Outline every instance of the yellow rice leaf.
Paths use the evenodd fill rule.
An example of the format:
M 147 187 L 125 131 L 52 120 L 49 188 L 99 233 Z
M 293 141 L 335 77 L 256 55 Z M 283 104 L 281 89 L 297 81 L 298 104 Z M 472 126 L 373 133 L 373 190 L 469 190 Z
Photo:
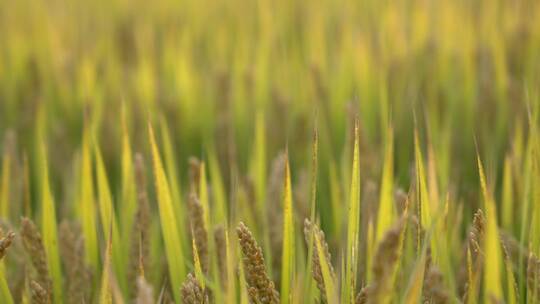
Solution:
M 337 303 L 338 299 L 338 292 L 337 292 L 335 279 L 330 270 L 329 263 L 331 262 L 326 260 L 326 256 L 321 245 L 321 241 L 316 233 L 313 233 L 314 239 L 316 246 L 322 273 L 324 285 L 325 287 L 326 297 L 329 303 Z
M 11 292 L 7 283 L 5 275 L 5 267 L 2 260 L 2 262 L 0 262 L 0 301 L 1 303 L 12 304 L 14 303 L 12 297 Z
M 172 286 L 181 286 L 181 279 L 186 276 L 186 272 L 184 263 L 185 259 L 182 250 L 176 215 L 174 209 L 170 190 L 161 159 L 158 148 L 156 144 L 152 126 L 149 123 L 149 133 L 152 155 L 158 206 L 160 216 L 160 220 L 165 247 L 165 253 L 167 258 L 169 274 L 171 280 Z M 180 297 L 179 288 L 173 288 L 174 299 L 180 303 Z
M 375 241 L 377 245 L 384 235 L 385 232 L 390 228 L 396 217 L 393 196 L 393 131 L 392 127 L 388 127 L 387 136 L 386 135 L 387 140 L 384 159 L 383 170 L 381 185 L 379 207 L 377 221 L 377 225 Z
M 210 224 L 209 202 L 208 193 L 208 188 L 206 174 L 205 163 L 201 162 L 200 166 L 199 183 L 199 198 L 203 211 L 203 215 L 204 223 L 206 231 L 211 231 L 209 230 Z
M 285 170 L 283 209 L 283 234 L 282 257 L 281 282 L 281 303 L 289 303 L 290 299 L 290 289 L 293 281 L 295 256 L 294 230 L 293 213 L 293 207 L 291 185 L 290 169 L 288 155 L 287 156 Z
M 504 257 L 505 264 L 506 278 L 507 295 L 506 299 L 506 303 L 509 304 L 516 304 L 517 302 L 517 291 L 516 289 L 517 287 L 512 266 L 512 262 L 508 254 L 505 254 Z
M 501 214 L 502 216 L 502 227 L 512 232 L 513 224 L 514 205 L 513 196 L 513 191 L 512 168 L 510 156 L 506 156 L 504 161 L 502 193 L 502 207 L 503 209 Z
M 212 188 L 213 190 L 215 205 L 213 216 L 215 223 L 225 223 L 227 219 L 226 193 L 222 178 L 221 173 L 215 150 L 213 147 L 207 149 L 209 150 L 208 159 L 210 174 Z
M 408 288 L 403 303 L 410 304 L 416 304 L 420 302 L 422 295 L 425 268 L 426 260 L 426 246 L 424 248 L 421 255 L 418 259 L 411 275 Z
M 427 188 L 426 182 L 425 171 L 423 162 L 423 158 L 419 142 L 418 132 L 415 129 L 415 133 L 414 144 L 416 165 L 417 191 L 419 205 L 420 213 L 421 224 L 424 229 L 430 229 L 432 220 L 432 215 Z
M 193 257 L 194 261 L 195 275 L 197 279 L 201 285 L 204 290 L 205 287 L 205 281 L 204 276 L 201 265 L 197 246 L 194 238 L 192 238 L 192 243 Z
M 11 157 L 9 153 L 5 153 L 3 157 L 2 166 L 2 170 L 0 190 L 0 216 L 5 219 L 9 219 L 10 205 L 10 191 L 11 169 Z
M 127 128 L 126 106 L 124 102 L 122 109 L 122 145 L 121 168 L 121 196 L 118 202 L 118 210 L 122 210 L 122 215 L 119 219 L 120 225 L 119 229 L 122 235 L 124 249 L 130 248 L 130 235 L 136 210 L 136 196 L 135 181 L 133 163 L 133 154 L 131 148 L 128 127 Z
M 111 262 L 113 242 L 112 228 L 112 224 L 111 222 L 107 239 L 107 245 L 106 249 L 101 281 L 101 286 L 99 298 L 99 304 L 112 304 L 113 302 L 112 298 L 111 283 Z
M 351 178 L 349 199 L 348 212 L 347 245 L 346 250 L 345 281 L 342 285 L 342 302 L 347 303 L 354 301 L 354 293 L 356 285 L 356 276 L 358 260 L 358 239 L 360 223 L 360 179 L 359 156 L 359 124 L 358 119 L 355 121 L 354 140 L 353 157 Z
M 477 276 L 473 271 L 472 258 L 470 248 L 469 246 L 467 249 L 467 270 L 468 274 L 467 295 L 467 304 L 476 304 L 477 302 L 477 290 L 476 286 Z
M 96 223 L 96 214 L 94 198 L 94 187 L 92 173 L 92 159 L 89 138 L 89 131 L 85 129 L 83 136 L 81 158 L 81 165 L 80 194 L 79 198 L 80 208 L 75 208 L 81 221 L 82 225 L 82 231 L 84 236 L 86 253 L 85 255 L 86 261 L 94 271 L 98 271 L 99 259 L 99 255 L 97 242 Z
M 118 281 L 123 290 L 127 287 L 125 277 L 126 277 L 124 263 L 124 255 L 122 251 L 121 240 L 114 208 L 111 192 L 109 186 L 106 170 L 98 145 L 95 143 L 94 148 L 94 152 L 96 160 L 96 170 L 97 178 L 98 198 L 99 208 L 103 231 L 105 234 L 110 229 L 112 229 L 112 264 Z
M 62 303 L 63 297 L 63 290 L 62 275 L 58 245 L 56 210 L 55 203 L 50 188 L 47 155 L 46 149 L 43 144 L 41 147 L 42 166 L 41 171 L 41 183 L 42 230 L 43 242 L 47 257 L 47 262 L 50 270 L 53 283 L 54 299 L 54 303 Z
M 496 215 L 497 217 L 496 207 L 493 199 L 488 191 L 483 167 L 479 155 L 477 155 L 477 161 L 483 198 L 486 221 L 485 236 L 483 248 L 484 254 L 484 285 L 485 283 L 484 296 L 487 298 L 493 296 L 498 299 L 502 299 L 501 270 L 501 263 L 502 259 L 501 250 L 501 246 L 499 242 L 499 235 Z

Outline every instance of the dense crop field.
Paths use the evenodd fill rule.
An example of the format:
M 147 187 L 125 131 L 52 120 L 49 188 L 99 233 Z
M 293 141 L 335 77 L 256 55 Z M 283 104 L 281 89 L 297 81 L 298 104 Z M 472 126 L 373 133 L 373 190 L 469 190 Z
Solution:
M 218 0 L 208 1 L 186 0 L 0 0 L 0 303 L 387 303 L 540 303 L 540 2 L 535 0 Z

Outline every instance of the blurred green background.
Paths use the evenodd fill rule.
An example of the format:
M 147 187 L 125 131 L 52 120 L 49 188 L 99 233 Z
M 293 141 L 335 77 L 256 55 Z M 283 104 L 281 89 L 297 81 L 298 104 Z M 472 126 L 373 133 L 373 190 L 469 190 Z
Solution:
M 331 163 L 345 176 L 349 173 L 352 121 L 357 114 L 360 120 L 363 180 L 379 180 L 385 130 L 391 123 L 395 131 L 396 184 L 408 188 L 413 158 L 413 129 L 416 121 L 423 144 L 430 144 L 439 166 L 439 181 L 444 189 L 452 187 L 463 193 L 477 193 L 478 183 L 475 161 L 475 137 L 487 163 L 488 175 L 498 182 L 503 160 L 513 141 L 526 135 L 528 109 L 534 109 L 538 102 L 540 69 L 540 2 L 531 0 L 458 0 L 454 1 L 406 0 L 387 1 L 221 0 L 204 2 L 192 0 L 126 1 L 0 0 L 0 139 L 12 129 L 21 151 L 29 156 L 30 162 L 37 162 L 34 152 L 38 134 L 44 138 L 48 146 L 55 193 L 65 198 L 73 167 L 69 161 L 78 154 L 85 123 L 91 128 L 101 145 L 112 183 L 119 184 L 122 111 L 135 151 L 149 152 L 146 128 L 148 120 L 159 129 L 168 126 L 179 171 L 185 181 L 187 175 L 188 157 L 194 155 L 204 159 L 209 149 L 216 151 L 223 173 L 234 167 L 240 172 L 253 172 L 253 159 L 261 156 L 267 166 L 278 151 L 288 148 L 294 171 L 309 167 L 312 131 L 316 123 L 320 132 L 321 196 L 328 197 L 326 177 Z M 257 120 L 264 131 L 262 152 L 255 133 Z

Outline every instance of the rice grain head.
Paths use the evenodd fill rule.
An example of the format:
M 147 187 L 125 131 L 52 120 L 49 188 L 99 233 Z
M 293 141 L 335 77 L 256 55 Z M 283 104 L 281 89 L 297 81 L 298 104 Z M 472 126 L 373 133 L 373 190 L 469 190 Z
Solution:
M 237 233 L 242 253 L 246 279 L 250 296 L 257 301 L 254 303 L 269 304 L 276 304 L 280 302 L 278 293 L 273 282 L 269 279 L 264 260 L 262 250 L 258 245 L 251 232 L 245 225 L 243 222 L 240 222 L 237 228 Z
M 35 281 L 31 281 L 30 286 L 32 303 L 35 304 L 50 304 L 50 299 L 48 291 L 44 288 L 37 282 Z
M 386 232 L 378 245 L 373 260 L 372 268 L 373 276 L 372 274 L 373 281 L 366 287 L 366 303 L 387 303 L 393 288 L 392 283 L 392 278 L 395 272 L 395 268 L 398 262 L 401 239 L 407 218 L 403 216 Z
M 29 218 L 23 218 L 21 224 L 21 235 L 25 249 L 28 254 L 37 273 L 37 285 L 47 292 L 48 298 L 52 297 L 52 281 L 49 272 L 44 245 L 40 234 L 37 227 L 35 225 Z
M 0 242 L 0 260 L 6 255 L 7 251 L 7 250 L 11 245 L 15 236 L 15 233 L 11 231 L 6 234 L 6 235 L 1 237 Z
M 424 303 L 443 304 L 450 303 L 448 289 L 443 283 L 443 275 L 439 269 L 434 265 L 430 263 L 424 278 L 424 288 L 423 286 L 424 294 Z
M 214 229 L 214 239 L 216 251 L 217 259 L 217 263 L 219 274 L 220 282 L 223 289 L 227 289 L 227 270 L 228 272 L 227 256 L 226 252 L 227 248 L 225 232 L 224 226 L 220 225 Z
M 90 292 L 90 288 L 88 288 L 88 284 L 91 280 L 91 272 L 89 268 L 85 263 L 84 256 L 85 251 L 84 244 L 84 239 L 79 225 L 74 224 L 64 221 L 60 226 L 59 233 L 60 251 L 65 271 L 66 278 L 65 282 L 67 291 L 65 295 L 67 303 L 83 303 L 88 301 Z
M 181 290 L 181 299 L 184 304 L 205 304 L 209 303 L 208 297 L 202 287 L 200 283 L 193 274 L 189 273 L 185 281 L 182 285 Z
M 208 274 L 209 268 L 208 243 L 208 234 L 205 228 L 204 221 L 204 214 L 202 205 L 194 192 L 190 196 L 189 203 L 190 219 L 191 229 L 197 250 L 202 270 L 204 274 Z

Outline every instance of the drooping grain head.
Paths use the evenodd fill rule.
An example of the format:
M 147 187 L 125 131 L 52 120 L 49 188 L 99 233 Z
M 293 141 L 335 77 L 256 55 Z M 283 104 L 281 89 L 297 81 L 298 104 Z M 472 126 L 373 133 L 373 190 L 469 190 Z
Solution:
M 485 224 L 485 218 L 481 209 L 478 209 L 475 213 L 471 224 L 463 251 L 458 276 L 459 291 L 463 298 L 467 298 L 467 285 L 470 280 L 468 270 L 467 252 L 470 251 L 473 275 L 476 276 L 481 273 L 482 263 L 482 243 L 484 238 Z
M 241 221 L 237 228 L 237 234 L 242 254 L 246 280 L 250 294 L 255 297 L 259 303 L 268 304 L 274 304 L 279 303 L 279 294 L 275 288 L 275 286 L 268 276 L 261 248 L 259 247 L 250 230 Z
M 194 240 L 197 247 L 197 251 L 201 263 L 201 267 L 204 273 L 208 274 L 209 267 L 208 244 L 208 234 L 205 227 L 204 219 L 204 215 L 203 208 L 200 202 L 195 193 L 191 193 L 189 201 L 190 222 Z
M 6 255 L 7 251 L 7 250 L 11 245 L 15 236 L 15 233 L 11 231 L 6 234 L 6 235 L 1 237 L 0 242 L 0 260 Z
M 223 226 L 219 224 L 214 230 L 214 239 L 216 251 L 218 268 L 220 281 L 222 288 L 227 289 L 227 273 L 228 269 L 226 252 L 227 248 L 225 230 Z
M 386 299 L 392 290 L 392 278 L 399 258 L 401 239 L 407 218 L 403 215 L 384 235 L 377 247 L 373 260 L 372 268 L 373 278 L 372 282 L 367 286 L 365 288 L 364 296 L 366 303 L 377 303 L 381 302 L 381 299 Z
M 39 283 L 35 281 L 31 281 L 30 286 L 32 303 L 35 304 L 50 304 L 50 299 L 49 294 L 46 289 L 42 287 Z
M 84 243 L 84 239 L 79 225 L 65 221 L 61 223 L 59 230 L 59 245 L 65 272 L 66 279 L 65 282 L 67 291 L 65 295 L 67 303 L 73 304 L 86 302 L 89 300 L 90 290 L 88 283 L 91 279 L 92 276 L 91 271 L 85 263 L 84 258 L 85 252 Z
M 483 213 L 481 209 L 480 209 L 475 213 L 472 225 L 469 234 L 468 242 L 469 240 L 469 246 L 471 247 L 471 251 L 475 253 L 475 256 L 479 254 L 481 251 L 482 246 L 481 245 L 483 238 L 485 227 L 485 218 Z
M 35 225 L 29 218 L 23 218 L 21 222 L 21 235 L 25 249 L 28 254 L 37 273 L 37 282 L 52 298 L 52 284 L 46 259 L 46 254 L 42 239 L 37 227 Z
M 182 302 L 185 304 L 205 304 L 210 303 L 207 296 L 201 285 L 197 280 L 193 274 L 189 273 L 184 283 L 182 284 L 181 291 Z
M 540 295 L 540 259 L 535 256 L 532 252 L 529 252 L 529 257 L 527 261 L 526 276 L 527 290 L 527 294 L 533 299 L 538 299 Z
M 424 293 L 424 303 L 445 304 L 450 302 L 450 297 L 448 293 L 448 287 L 444 286 L 443 279 L 443 275 L 436 265 L 430 264 L 429 268 L 428 268 L 424 278 L 424 288 L 423 286 Z

